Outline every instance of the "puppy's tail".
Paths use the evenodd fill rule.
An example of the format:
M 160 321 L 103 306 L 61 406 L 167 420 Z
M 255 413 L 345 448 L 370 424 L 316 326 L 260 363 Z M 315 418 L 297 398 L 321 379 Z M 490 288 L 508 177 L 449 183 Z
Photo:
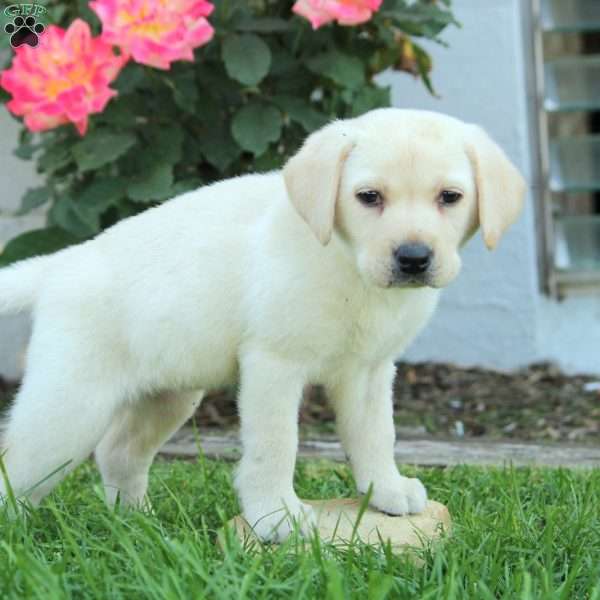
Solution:
M 45 257 L 36 257 L 22 261 L 10 266 L 0 269 L 0 313 L 17 313 L 31 308 L 36 301 L 47 266 Z

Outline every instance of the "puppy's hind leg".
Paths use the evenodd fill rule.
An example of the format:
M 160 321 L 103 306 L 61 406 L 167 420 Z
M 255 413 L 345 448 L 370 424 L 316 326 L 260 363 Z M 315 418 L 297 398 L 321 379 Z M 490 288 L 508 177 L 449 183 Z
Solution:
M 201 402 L 204 393 L 200 391 L 165 393 L 145 397 L 134 403 L 129 403 L 120 407 L 95 452 L 96 460 L 103 479 L 107 503 L 113 505 L 119 496 L 120 504 L 134 506 L 143 506 L 148 482 L 148 471 L 155 456 L 160 448 L 192 415 Z
M 113 413 L 120 399 L 114 387 L 95 378 L 91 380 L 85 377 L 85 369 L 68 363 L 62 368 L 56 368 L 56 360 L 51 372 L 42 373 L 34 368 L 28 373 L 11 409 L 4 431 L 1 447 L 4 454 L 3 459 L 10 486 L 17 498 L 27 498 L 35 506 L 70 471 L 91 454 L 110 422 Z M 6 500 L 7 491 L 3 477 L 0 481 L 0 503 Z

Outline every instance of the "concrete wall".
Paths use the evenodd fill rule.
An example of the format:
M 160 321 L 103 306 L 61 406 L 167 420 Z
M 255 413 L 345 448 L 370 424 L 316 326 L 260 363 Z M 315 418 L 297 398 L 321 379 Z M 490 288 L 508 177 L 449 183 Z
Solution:
M 542 360 L 549 360 L 558 364 L 567 372 L 576 373 L 586 372 L 600 374 L 600 291 L 594 295 L 569 297 L 561 302 L 552 301 L 547 298 L 540 298 L 538 321 L 538 358 Z
M 430 325 L 409 351 L 407 359 L 452 362 L 464 365 L 478 365 L 500 369 L 514 369 L 539 360 L 553 360 L 569 371 L 600 372 L 600 297 L 573 298 L 561 303 L 546 299 L 539 294 L 532 188 L 523 218 L 511 230 L 492 254 L 486 250 L 478 235 L 465 248 L 463 271 L 457 281 L 445 291 L 440 309 Z M 433 98 L 419 82 L 404 74 L 388 74 L 383 79 L 392 85 L 395 106 L 437 110 L 483 126 L 504 149 L 530 182 L 535 183 L 536 173 L 529 133 L 532 114 L 526 64 L 527 50 L 523 35 L 522 14 L 523 4 L 518 0 L 454 0 L 454 8 L 462 29 L 451 28 L 445 36 L 450 48 L 428 44 L 434 63 L 433 81 L 439 97 Z M 0 108 L 0 175 L 2 179 L 0 208 L 14 207 L 34 177 L 31 166 L 12 157 L 10 153 L 16 142 L 17 128 Z M 17 374 L 17 356 L 25 340 L 24 320 L 1 319 L 0 324 L 0 374 Z M 27 221 L 12 222 L 0 217 L 0 240 L 29 225 Z
M 0 248 L 13 237 L 24 231 L 39 227 L 44 220 L 39 212 L 25 217 L 15 218 L 9 214 L 18 209 L 23 191 L 40 184 L 40 179 L 35 171 L 32 163 L 17 159 L 12 152 L 17 144 L 19 125 L 2 106 L 0 110 Z M 29 319 L 27 315 L 12 317 L 0 316 L 0 375 L 13 380 L 21 374 L 22 355 L 25 348 L 29 331 Z

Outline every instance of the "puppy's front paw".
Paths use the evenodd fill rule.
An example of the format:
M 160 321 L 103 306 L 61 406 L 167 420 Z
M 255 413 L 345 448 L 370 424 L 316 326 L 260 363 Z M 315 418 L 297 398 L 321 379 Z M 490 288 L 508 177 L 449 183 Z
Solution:
M 287 502 L 270 504 L 271 508 L 261 507 L 246 509 L 244 513 L 245 518 L 256 534 L 262 541 L 275 542 L 282 542 L 289 536 L 291 532 L 296 530 L 304 536 L 308 536 L 316 523 L 316 516 L 312 507 L 297 500 Z
M 374 507 L 383 512 L 388 514 L 395 515 L 418 514 L 424 510 L 427 502 L 427 493 L 425 488 L 418 478 L 412 478 L 401 477 L 392 485 L 374 485 L 370 503 Z

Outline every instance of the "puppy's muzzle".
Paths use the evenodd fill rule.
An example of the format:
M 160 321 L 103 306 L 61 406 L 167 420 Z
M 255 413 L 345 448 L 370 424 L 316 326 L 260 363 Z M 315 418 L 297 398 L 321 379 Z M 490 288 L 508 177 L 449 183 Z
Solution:
M 402 244 L 393 251 L 394 271 L 398 279 L 409 279 L 422 280 L 424 275 L 430 267 L 433 256 L 433 250 L 428 246 L 421 243 Z

